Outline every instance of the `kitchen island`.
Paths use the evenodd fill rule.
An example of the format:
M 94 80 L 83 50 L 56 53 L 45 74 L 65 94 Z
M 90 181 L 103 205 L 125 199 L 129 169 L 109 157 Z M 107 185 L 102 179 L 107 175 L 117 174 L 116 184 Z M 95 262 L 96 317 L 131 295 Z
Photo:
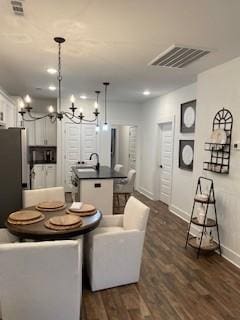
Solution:
M 105 166 L 100 166 L 98 171 L 93 167 L 74 166 L 76 167 L 72 167 L 72 178 L 73 190 L 75 201 L 80 201 L 86 203 L 91 203 L 105 215 L 107 214 L 109 215 L 113 214 L 113 183 L 114 179 L 119 179 L 126 178 L 126 176 L 120 173 L 115 171 L 109 167 Z

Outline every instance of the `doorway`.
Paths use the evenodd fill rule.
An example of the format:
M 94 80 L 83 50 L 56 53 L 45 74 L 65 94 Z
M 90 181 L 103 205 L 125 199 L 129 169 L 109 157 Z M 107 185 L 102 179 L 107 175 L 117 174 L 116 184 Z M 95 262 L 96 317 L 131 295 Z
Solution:
M 159 199 L 163 202 L 168 205 L 170 204 L 172 187 L 172 183 L 173 151 L 173 122 L 168 122 L 159 124 L 159 139 L 158 137 L 159 145 L 158 165 L 159 167 Z
M 119 164 L 123 165 L 122 173 L 127 175 L 130 169 L 136 169 L 137 153 L 137 126 L 117 125 L 113 125 L 111 133 L 111 163 L 113 168 L 115 164 Z

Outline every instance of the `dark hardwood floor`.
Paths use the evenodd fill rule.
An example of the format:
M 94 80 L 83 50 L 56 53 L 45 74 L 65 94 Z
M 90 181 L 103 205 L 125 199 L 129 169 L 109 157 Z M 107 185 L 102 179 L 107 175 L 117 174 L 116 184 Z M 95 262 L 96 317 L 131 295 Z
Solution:
M 168 211 L 167 206 L 158 201 L 154 202 L 139 194 L 135 196 L 148 205 L 151 209 L 146 235 L 140 281 L 138 283 L 92 293 L 87 283 L 83 291 L 82 320 L 156 320 L 191 320 L 189 319 L 200 320 L 206 319 L 221 320 L 240 319 L 240 270 L 216 254 L 209 256 L 201 256 L 200 259 L 196 259 L 195 251 L 191 248 L 185 249 L 185 239 L 187 227 L 186 223 Z

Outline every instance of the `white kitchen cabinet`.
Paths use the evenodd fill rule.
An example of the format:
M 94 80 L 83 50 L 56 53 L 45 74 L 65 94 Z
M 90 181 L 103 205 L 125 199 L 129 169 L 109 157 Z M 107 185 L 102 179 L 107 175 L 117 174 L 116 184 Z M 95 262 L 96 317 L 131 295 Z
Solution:
M 50 119 L 46 118 L 45 121 L 45 128 L 46 144 L 49 146 L 56 146 L 57 144 L 57 123 L 51 123 Z
M 45 167 L 46 173 L 46 187 L 55 187 L 56 185 L 56 165 L 54 164 L 53 164 L 46 165 L 46 169 Z
M 113 214 L 113 179 L 97 179 L 99 180 L 91 179 L 88 179 L 84 180 L 80 180 L 79 189 L 80 187 L 80 197 L 79 201 L 86 203 L 90 203 L 94 205 L 95 207 L 101 211 L 103 215 L 109 215 Z
M 32 171 L 32 189 L 37 189 L 44 188 L 45 186 L 45 178 L 46 172 L 45 174 L 45 169 L 44 165 L 34 165 Z
M 46 145 L 45 123 L 46 122 L 45 119 L 41 119 L 34 122 L 35 124 L 35 144 L 38 145 Z
M 46 188 L 55 187 L 56 185 L 56 164 L 37 164 L 39 165 L 34 165 L 32 171 L 32 189 Z
M 6 126 L 6 110 L 5 112 L 6 106 L 6 102 L 4 98 L 5 97 L 0 96 L 0 126 Z
M 27 130 L 27 133 L 28 145 L 32 146 L 35 145 L 35 122 L 33 121 L 24 121 L 24 128 L 28 129 Z
M 57 142 L 57 129 L 56 122 L 52 124 L 49 118 L 44 118 L 34 122 L 35 124 L 35 145 L 39 145 L 56 146 Z M 40 116 L 42 115 L 37 115 Z

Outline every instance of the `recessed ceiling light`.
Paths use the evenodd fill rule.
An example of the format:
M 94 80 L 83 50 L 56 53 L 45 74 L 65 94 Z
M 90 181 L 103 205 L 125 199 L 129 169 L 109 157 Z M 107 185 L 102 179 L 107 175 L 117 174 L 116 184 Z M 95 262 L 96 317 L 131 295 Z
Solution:
M 48 68 L 47 71 L 49 74 L 56 74 L 57 72 L 57 70 L 53 68 Z
M 145 90 L 144 92 L 143 90 L 143 95 L 147 96 L 150 95 L 150 91 L 149 90 Z
M 80 98 L 85 100 L 86 98 L 87 100 L 87 96 L 85 95 L 81 95 Z
M 56 89 L 57 88 L 53 85 L 51 85 L 47 88 L 51 91 L 55 91 Z

